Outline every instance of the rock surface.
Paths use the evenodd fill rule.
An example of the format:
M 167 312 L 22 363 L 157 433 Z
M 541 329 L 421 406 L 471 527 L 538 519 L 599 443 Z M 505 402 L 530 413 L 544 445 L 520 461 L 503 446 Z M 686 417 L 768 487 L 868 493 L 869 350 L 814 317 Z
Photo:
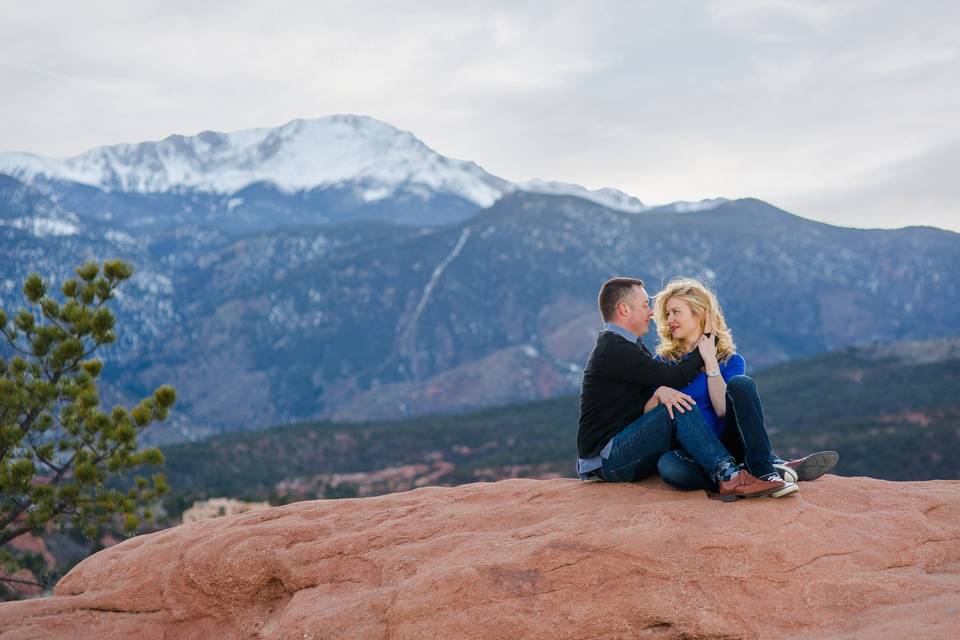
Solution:
M 872 479 L 828 477 L 802 485 L 800 494 L 778 500 L 766 498 L 729 503 L 708 500 L 702 492 L 678 493 L 655 479 L 636 484 L 581 483 L 573 480 L 512 480 L 447 488 L 432 487 L 374 498 L 307 502 L 191 524 L 131 539 L 88 558 L 60 581 L 53 597 L 0 605 L 0 639 L 35 638 L 299 638 L 459 638 L 561 639 L 566 638 L 960 638 L 960 482 L 891 483 Z

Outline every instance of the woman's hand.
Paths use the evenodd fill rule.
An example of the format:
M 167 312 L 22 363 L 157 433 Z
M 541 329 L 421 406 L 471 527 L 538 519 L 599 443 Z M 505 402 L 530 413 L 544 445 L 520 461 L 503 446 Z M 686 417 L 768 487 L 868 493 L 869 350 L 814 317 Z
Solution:
M 673 409 L 675 408 L 681 413 L 685 413 L 685 410 L 692 410 L 696 402 L 691 396 L 666 386 L 661 386 L 655 392 L 652 397 L 665 406 L 671 419 L 674 419 Z
M 716 364 L 717 360 L 716 359 L 717 352 L 715 342 L 712 336 L 701 335 L 701 336 L 696 343 L 700 353 L 706 364 Z

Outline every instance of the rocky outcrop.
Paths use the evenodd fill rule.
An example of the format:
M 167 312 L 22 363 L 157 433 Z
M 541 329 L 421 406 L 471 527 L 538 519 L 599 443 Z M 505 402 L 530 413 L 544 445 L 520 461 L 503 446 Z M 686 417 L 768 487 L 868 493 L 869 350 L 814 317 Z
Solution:
M 52 597 L 0 605 L 0 639 L 36 638 L 314 638 L 459 638 L 561 639 L 566 638 L 960 638 L 960 482 L 891 483 L 872 479 L 828 477 L 803 485 L 799 494 L 778 500 L 766 498 L 727 503 L 707 499 L 702 492 L 680 493 L 653 479 L 637 484 L 582 483 L 572 480 L 512 480 L 447 488 L 430 487 L 374 498 L 306 502 L 187 525 L 132 539 L 88 558 L 61 580 Z

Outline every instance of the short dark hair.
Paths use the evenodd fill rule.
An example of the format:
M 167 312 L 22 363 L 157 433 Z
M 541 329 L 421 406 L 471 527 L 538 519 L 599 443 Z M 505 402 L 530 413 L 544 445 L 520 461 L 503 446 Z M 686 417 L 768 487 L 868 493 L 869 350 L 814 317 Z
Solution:
M 610 321 L 615 317 L 616 307 L 622 300 L 628 296 L 634 287 L 643 287 L 645 286 L 642 280 L 630 277 L 615 277 L 608 280 L 601 286 L 598 298 L 598 305 L 602 318 L 606 321 Z

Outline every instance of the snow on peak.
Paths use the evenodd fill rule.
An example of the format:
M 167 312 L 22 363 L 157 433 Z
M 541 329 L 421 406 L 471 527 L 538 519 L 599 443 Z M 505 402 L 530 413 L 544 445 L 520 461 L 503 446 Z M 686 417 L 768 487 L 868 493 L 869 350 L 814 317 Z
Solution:
M 613 188 L 604 188 L 593 190 L 574 184 L 535 179 L 515 185 L 519 190 L 536 193 L 576 196 L 602 205 L 617 210 L 634 213 L 643 212 L 650 208 L 635 197 Z
M 451 159 L 435 152 L 410 133 L 370 117 L 344 114 L 311 119 L 296 119 L 276 128 L 259 128 L 228 132 L 204 131 L 192 136 L 172 135 L 160 141 L 102 146 L 65 160 L 18 152 L 0 153 L 0 172 L 28 182 L 40 177 L 92 185 L 107 191 L 150 193 L 174 192 L 191 189 L 230 195 L 256 182 L 266 182 L 291 193 L 321 187 L 350 186 L 362 201 L 371 202 L 402 194 L 428 199 L 438 193 L 458 196 L 486 208 L 506 193 L 515 191 L 576 196 L 619 211 L 638 213 L 652 209 L 633 196 L 613 188 L 591 190 L 575 184 L 537 180 L 514 183 L 490 174 L 473 162 Z M 704 210 L 725 202 L 719 199 L 667 205 L 677 212 Z
M 251 129 L 227 133 L 205 131 L 193 136 L 172 135 L 160 141 L 103 146 L 68 159 L 52 159 L 24 153 L 0 153 L 0 171 L 28 181 L 39 176 L 93 185 L 106 190 L 145 193 L 192 189 L 220 193 L 233 193 L 255 182 L 269 182 L 288 192 L 352 182 L 365 185 L 361 197 L 369 201 L 391 196 L 398 187 L 421 185 L 434 192 L 455 194 L 484 207 L 490 205 L 509 188 L 509 183 L 488 173 L 473 162 L 456 160 L 439 155 L 410 134 L 367 116 L 337 115 L 311 120 L 296 119 L 279 127 Z
M 697 212 L 709 210 L 716 208 L 728 202 L 729 199 L 717 197 L 719 198 L 705 199 L 696 202 L 682 201 L 675 202 L 667 205 L 668 209 L 678 213 L 684 213 Z

